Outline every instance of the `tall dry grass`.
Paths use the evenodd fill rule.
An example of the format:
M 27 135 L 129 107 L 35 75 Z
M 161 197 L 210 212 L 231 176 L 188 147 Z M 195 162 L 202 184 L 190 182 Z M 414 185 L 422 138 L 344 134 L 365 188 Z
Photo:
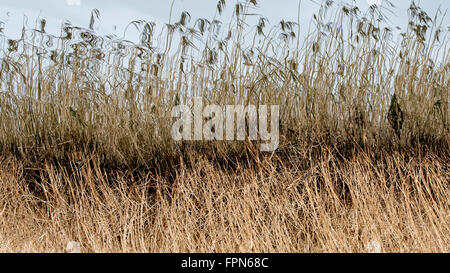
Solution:
M 428 152 L 409 156 L 385 153 L 381 160 L 366 152 L 343 161 L 325 150 L 321 157 L 308 169 L 297 168 L 303 164 L 298 158 L 289 163 L 279 158 L 260 157 L 260 162 L 249 167 L 239 163 L 234 169 L 221 167 L 197 155 L 191 157 L 194 168 L 177 166 L 177 175 L 171 180 L 154 173 L 133 174 L 129 171 L 104 171 L 95 157 L 76 162 L 69 168 L 47 164 L 34 180 L 28 179 L 22 162 L 12 159 L 2 159 L 0 173 L 0 233 L 1 251 L 36 252 L 64 252 L 68 241 L 81 242 L 83 252 L 367 252 L 368 243 L 380 242 L 382 252 L 448 252 L 450 243 L 449 185 L 448 162 Z
M 384 10 L 374 7 L 362 12 L 355 5 L 325 1 L 308 29 L 288 20 L 272 25 L 264 17 L 254 16 L 257 0 L 241 1 L 234 4 L 231 19 L 221 16 L 229 1 L 219 0 L 215 17 L 195 20 L 186 12 L 158 32 L 152 22 L 136 21 L 129 25 L 141 31 L 138 44 L 112 36 L 100 36 L 94 30 L 99 11 L 93 10 L 89 29 L 64 23 L 58 36 L 47 33 L 45 20 L 37 20 L 35 28 L 25 26 L 21 38 L 4 37 L 0 28 L 0 252 L 61 252 L 70 240 L 80 242 L 84 252 L 363 252 L 371 242 L 379 242 L 384 252 L 448 252 L 450 243 L 448 86 L 450 77 L 448 29 L 443 24 L 447 14 L 439 10 L 433 19 L 412 2 L 409 23 L 398 38 L 389 24 Z M 202 96 L 206 104 L 278 104 L 281 108 L 281 140 L 279 149 L 272 154 L 260 154 L 254 142 L 174 142 L 170 134 L 172 106 L 190 103 L 193 96 Z
M 311 144 L 355 144 L 374 148 L 387 145 L 414 146 L 448 141 L 449 37 L 444 25 L 445 11 L 438 11 L 433 19 L 412 2 L 409 12 L 409 24 L 398 38 L 386 19 L 388 14 L 375 6 L 363 13 L 355 5 L 325 1 L 308 30 L 303 25 L 298 29 L 295 22 L 283 21 L 272 25 L 263 17 L 254 17 L 257 1 L 241 1 L 236 4 L 231 18 L 222 18 L 220 14 L 230 2 L 221 0 L 215 17 L 194 20 L 187 12 L 182 13 L 179 20 L 165 26 L 161 33 L 155 33 L 155 24 L 136 20 L 129 25 L 141 30 L 140 42 L 135 44 L 114 36 L 99 36 L 93 30 L 100 12 L 93 10 L 89 29 L 63 24 L 59 37 L 47 33 L 45 20 L 37 20 L 35 28 L 25 26 L 19 40 L 0 36 L 2 47 L 0 71 L 0 144 L 5 154 L 11 152 L 34 161 L 55 158 L 61 161 L 73 152 L 100 153 L 104 162 L 155 167 L 155 158 L 179 158 L 179 145 L 173 142 L 170 133 L 172 107 L 177 104 L 190 104 L 193 96 L 203 96 L 205 103 L 228 104 L 281 105 L 281 126 L 286 145 L 304 142 Z M 220 146 L 221 156 L 243 150 L 234 143 L 205 143 L 188 144 L 200 148 Z

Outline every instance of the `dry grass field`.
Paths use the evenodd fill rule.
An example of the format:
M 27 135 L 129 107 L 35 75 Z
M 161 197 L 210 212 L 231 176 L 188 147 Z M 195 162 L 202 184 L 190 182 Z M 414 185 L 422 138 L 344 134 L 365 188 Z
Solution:
M 69 168 L 62 169 L 48 163 L 36 178 L 27 178 L 23 163 L 13 159 L 3 159 L 0 174 L 0 222 L 1 251 L 38 252 L 64 252 L 68 241 L 80 241 L 84 252 L 368 252 L 368 243 L 379 242 L 382 252 L 448 252 L 450 243 L 449 187 L 448 158 L 444 159 L 426 151 L 409 156 L 399 153 L 382 153 L 380 159 L 364 151 L 343 161 L 330 151 L 324 151 L 314 163 L 304 162 L 297 157 L 286 161 L 277 157 L 259 158 L 249 166 L 239 163 L 232 169 L 220 167 L 199 156 L 193 157 L 191 163 L 195 168 L 182 165 L 177 166 L 173 179 L 146 172 L 134 174 L 130 170 L 120 171 L 102 170 L 95 156 L 72 164 Z
M 140 30 L 139 42 L 130 42 L 117 37 L 96 35 L 93 27 L 100 14 L 93 10 L 89 29 L 64 23 L 59 36 L 46 33 L 46 20 L 37 20 L 35 27 L 24 28 L 21 38 L 15 39 L 4 36 L 0 21 L 0 252 L 66 252 L 68 242 L 79 242 L 83 252 L 450 252 L 450 209 L 449 88 L 450 73 L 449 28 L 445 25 L 446 11 L 438 11 L 430 16 L 413 3 L 409 10 L 410 22 L 398 35 L 389 26 L 385 11 L 374 6 L 364 12 L 352 4 L 324 1 L 310 28 L 298 28 L 296 22 L 283 21 L 275 23 L 254 15 L 258 3 L 254 0 L 236 2 L 219 0 L 215 17 L 194 19 L 186 11 L 157 33 L 152 22 L 134 21 L 128 27 Z M 274 153 L 260 153 L 258 141 L 173 141 L 170 132 L 172 123 L 171 110 L 175 105 L 190 104 L 193 97 L 202 97 L 205 102 L 221 105 L 280 105 L 280 146 Z M 233 9 L 232 18 L 223 18 L 222 13 L 226 7 Z

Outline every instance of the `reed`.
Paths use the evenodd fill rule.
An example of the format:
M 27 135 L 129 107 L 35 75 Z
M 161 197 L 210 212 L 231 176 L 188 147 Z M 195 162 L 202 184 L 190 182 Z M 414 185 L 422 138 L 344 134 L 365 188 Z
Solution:
M 92 29 L 100 14 L 97 9 L 92 12 L 89 29 L 64 24 L 58 37 L 45 32 L 46 20 L 38 22 L 36 28 L 24 28 L 22 37 L 14 40 L 0 35 L 2 47 L 0 73 L 0 143 L 4 153 L 13 152 L 25 157 L 36 155 L 60 158 L 74 151 L 99 152 L 110 162 L 129 162 L 133 164 L 146 164 L 156 157 L 178 157 L 177 147 L 170 135 L 170 125 L 174 122 L 169 113 L 173 106 L 180 103 L 190 104 L 193 96 L 202 96 L 206 102 L 220 104 L 260 104 L 281 105 L 281 132 L 286 137 L 281 149 L 303 142 L 319 144 L 358 145 L 366 147 L 426 145 L 448 141 L 448 95 L 449 77 L 448 30 L 441 25 L 445 16 L 440 10 L 433 20 L 413 2 L 409 10 L 410 22 L 398 39 L 393 36 L 394 30 L 387 26 L 385 14 L 374 6 L 364 13 L 353 5 L 326 1 L 315 16 L 313 25 L 305 39 L 298 38 L 296 22 L 283 21 L 270 26 L 266 18 L 251 18 L 258 1 L 238 1 L 230 19 L 220 17 L 229 1 L 218 1 L 216 17 L 194 19 L 184 11 L 178 21 L 166 25 L 160 34 L 155 33 L 155 23 L 136 20 L 129 25 L 141 31 L 140 42 L 134 43 L 112 36 L 99 36 Z M 219 146 L 226 156 L 236 143 L 206 143 L 192 145 L 204 147 Z M 254 27 L 246 22 L 257 22 Z
M 196 167 L 176 166 L 176 174 L 172 178 L 149 172 L 134 173 L 130 170 L 106 170 L 101 167 L 98 158 L 93 157 L 74 162 L 68 167 L 49 163 L 31 179 L 22 161 L 11 158 L 0 160 L 0 252 L 66 252 L 76 241 L 82 252 L 249 252 L 253 253 L 272 252 L 448 252 L 450 233 L 448 171 L 443 171 L 448 161 L 428 151 L 412 154 L 385 152 L 382 161 L 373 154 L 362 152 L 353 158 L 344 161 L 330 151 L 325 151 L 320 158 L 300 160 L 297 156 L 287 160 L 268 157 L 249 167 L 239 162 L 235 168 L 221 167 L 198 154 L 190 156 L 190 165 Z M 311 161 L 315 162 L 308 168 L 301 167 Z
M 186 11 L 160 29 L 155 23 L 139 20 L 127 25 L 140 31 L 139 41 L 131 42 L 112 35 L 101 36 L 93 30 L 101 12 L 94 9 L 88 29 L 64 23 L 59 36 L 46 33 L 46 20 L 37 20 L 34 28 L 25 25 L 20 38 L 5 37 L 0 21 L 0 252 L 338 252 L 449 252 L 449 120 L 448 98 L 450 74 L 449 27 L 443 25 L 447 13 L 439 10 L 433 19 L 412 1 L 409 11 L 409 23 L 403 31 L 388 27 L 389 13 L 375 6 L 366 11 L 345 2 L 324 1 L 309 29 L 287 20 L 276 23 L 256 14 L 259 0 L 230 1 L 219 0 L 213 17 L 195 19 Z M 191 106 L 193 97 L 202 97 L 205 103 L 223 105 L 280 105 L 280 146 L 273 154 L 262 153 L 254 141 L 232 142 L 222 141 L 176 142 L 171 138 L 172 108 L 183 103 Z M 226 18 L 226 9 L 233 9 L 232 17 Z

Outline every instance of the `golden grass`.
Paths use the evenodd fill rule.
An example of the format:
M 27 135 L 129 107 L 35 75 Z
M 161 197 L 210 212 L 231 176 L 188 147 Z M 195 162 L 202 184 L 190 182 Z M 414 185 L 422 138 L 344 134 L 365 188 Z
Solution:
M 364 13 L 351 4 L 336 6 L 324 5 L 317 14 L 313 27 L 298 35 L 295 22 L 281 21 L 271 27 L 262 16 L 254 27 L 245 25 L 253 19 L 246 14 L 254 11 L 256 1 L 245 1 L 237 5 L 232 18 L 192 19 L 185 12 L 176 23 L 167 25 L 159 35 L 150 22 L 138 21 L 131 23 L 141 30 L 141 42 L 136 44 L 114 37 L 97 35 L 91 28 L 99 11 L 93 11 L 90 29 L 64 24 L 58 37 L 45 32 L 45 24 L 26 29 L 22 38 L 14 40 L 0 35 L 1 52 L 0 79 L 0 148 L 5 155 L 11 153 L 36 162 L 48 159 L 68 160 L 72 152 L 98 153 L 105 164 L 128 164 L 132 166 L 159 167 L 155 160 L 179 156 L 179 149 L 169 133 L 172 125 L 171 110 L 175 104 L 191 104 L 193 96 L 202 96 L 206 104 L 280 105 L 280 132 L 292 142 L 307 142 L 312 145 L 327 142 L 332 144 L 368 146 L 375 149 L 391 145 L 418 146 L 444 140 L 449 136 L 448 88 L 450 77 L 449 69 L 448 32 L 442 24 L 446 14 L 439 12 L 433 20 L 416 5 L 409 7 L 410 21 L 402 36 L 395 37 L 382 10 L 373 8 Z M 235 143 L 217 143 L 201 142 L 194 145 L 200 149 L 219 145 L 222 157 L 234 151 Z M 302 42 L 296 43 L 299 36 L 307 36 Z
M 0 173 L 0 240 L 3 252 L 64 252 L 68 241 L 81 242 L 83 252 L 368 252 L 367 245 L 374 241 L 381 243 L 383 252 L 448 252 L 450 243 L 450 213 L 448 201 L 450 197 L 448 162 L 428 152 L 410 156 L 399 153 L 382 153 L 380 158 L 361 152 L 345 160 L 339 160 L 330 151 L 325 153 L 308 168 L 300 168 L 308 158 L 290 158 L 289 163 L 276 157 L 263 157 L 250 167 L 238 163 L 234 169 L 224 168 L 199 156 L 192 157 L 191 167 L 176 166 L 176 175 L 171 179 L 153 173 L 107 172 L 101 169 L 96 158 L 85 159 L 73 164 L 71 171 L 48 163 L 39 173 L 39 181 L 26 179 L 26 173 L 21 162 L 13 159 L 2 159 Z
M 22 37 L 14 40 L 0 34 L 0 252 L 63 252 L 70 241 L 79 242 L 84 252 L 366 252 L 368 245 L 379 242 L 383 252 L 448 252 L 450 243 L 449 174 L 449 119 L 448 96 L 450 75 L 449 32 L 441 25 L 446 15 L 440 12 L 433 20 L 413 3 L 409 9 L 410 23 L 398 40 L 392 38 L 382 10 L 373 7 L 365 13 L 351 5 L 334 6 L 325 1 L 309 34 L 300 43 L 296 23 L 283 21 L 271 28 L 263 17 L 253 28 L 246 25 L 257 1 L 245 1 L 236 4 L 232 18 L 223 19 L 220 15 L 229 1 L 220 0 L 215 19 L 190 20 L 190 15 L 184 12 L 179 21 L 168 25 L 157 35 L 151 22 L 132 22 L 141 32 L 141 42 L 136 44 L 114 37 L 98 35 L 92 30 L 99 11 L 93 11 L 89 30 L 65 23 L 59 37 L 46 33 L 44 21 L 34 29 L 26 28 Z M 172 106 L 182 103 L 189 104 L 194 96 L 204 97 L 205 103 L 228 104 L 280 105 L 280 148 L 272 154 L 260 154 L 254 142 L 174 142 L 170 134 Z

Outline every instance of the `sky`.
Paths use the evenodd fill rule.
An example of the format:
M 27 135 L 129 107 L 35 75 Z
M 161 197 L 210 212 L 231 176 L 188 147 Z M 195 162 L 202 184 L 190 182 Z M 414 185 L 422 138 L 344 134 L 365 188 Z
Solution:
M 95 30 L 103 34 L 115 34 L 121 37 L 126 26 L 133 20 L 142 20 L 153 21 L 160 25 L 169 21 L 171 0 L 44 0 L 34 1 L 30 0 L 0 0 L 0 20 L 6 24 L 5 32 L 7 37 L 18 38 L 26 15 L 28 27 L 34 27 L 39 18 L 45 18 L 47 22 L 47 32 L 54 34 L 59 34 L 61 24 L 65 21 L 69 21 L 74 25 L 88 27 L 90 18 L 91 10 L 97 8 L 100 12 L 100 20 L 96 25 Z M 275 24 L 282 20 L 297 21 L 299 1 L 301 1 L 300 25 L 307 28 L 314 13 L 318 11 L 320 0 L 260 0 L 257 12 L 268 18 L 271 24 Z M 173 8 L 173 21 L 178 20 L 181 11 L 188 11 L 194 19 L 201 17 L 210 18 L 215 15 L 217 0 L 175 0 Z M 391 17 L 393 26 L 405 27 L 407 22 L 407 15 L 406 11 L 410 4 L 410 0 L 390 0 L 395 6 L 395 15 Z M 433 18 L 437 8 L 450 11 L 450 0 L 416 0 Z M 382 3 L 386 0 L 354 0 L 361 10 L 366 10 L 372 4 Z M 450 15 L 444 19 L 444 26 L 450 25 Z M 237 0 L 227 0 L 228 6 L 232 7 Z M 131 27 L 126 35 L 134 35 Z

